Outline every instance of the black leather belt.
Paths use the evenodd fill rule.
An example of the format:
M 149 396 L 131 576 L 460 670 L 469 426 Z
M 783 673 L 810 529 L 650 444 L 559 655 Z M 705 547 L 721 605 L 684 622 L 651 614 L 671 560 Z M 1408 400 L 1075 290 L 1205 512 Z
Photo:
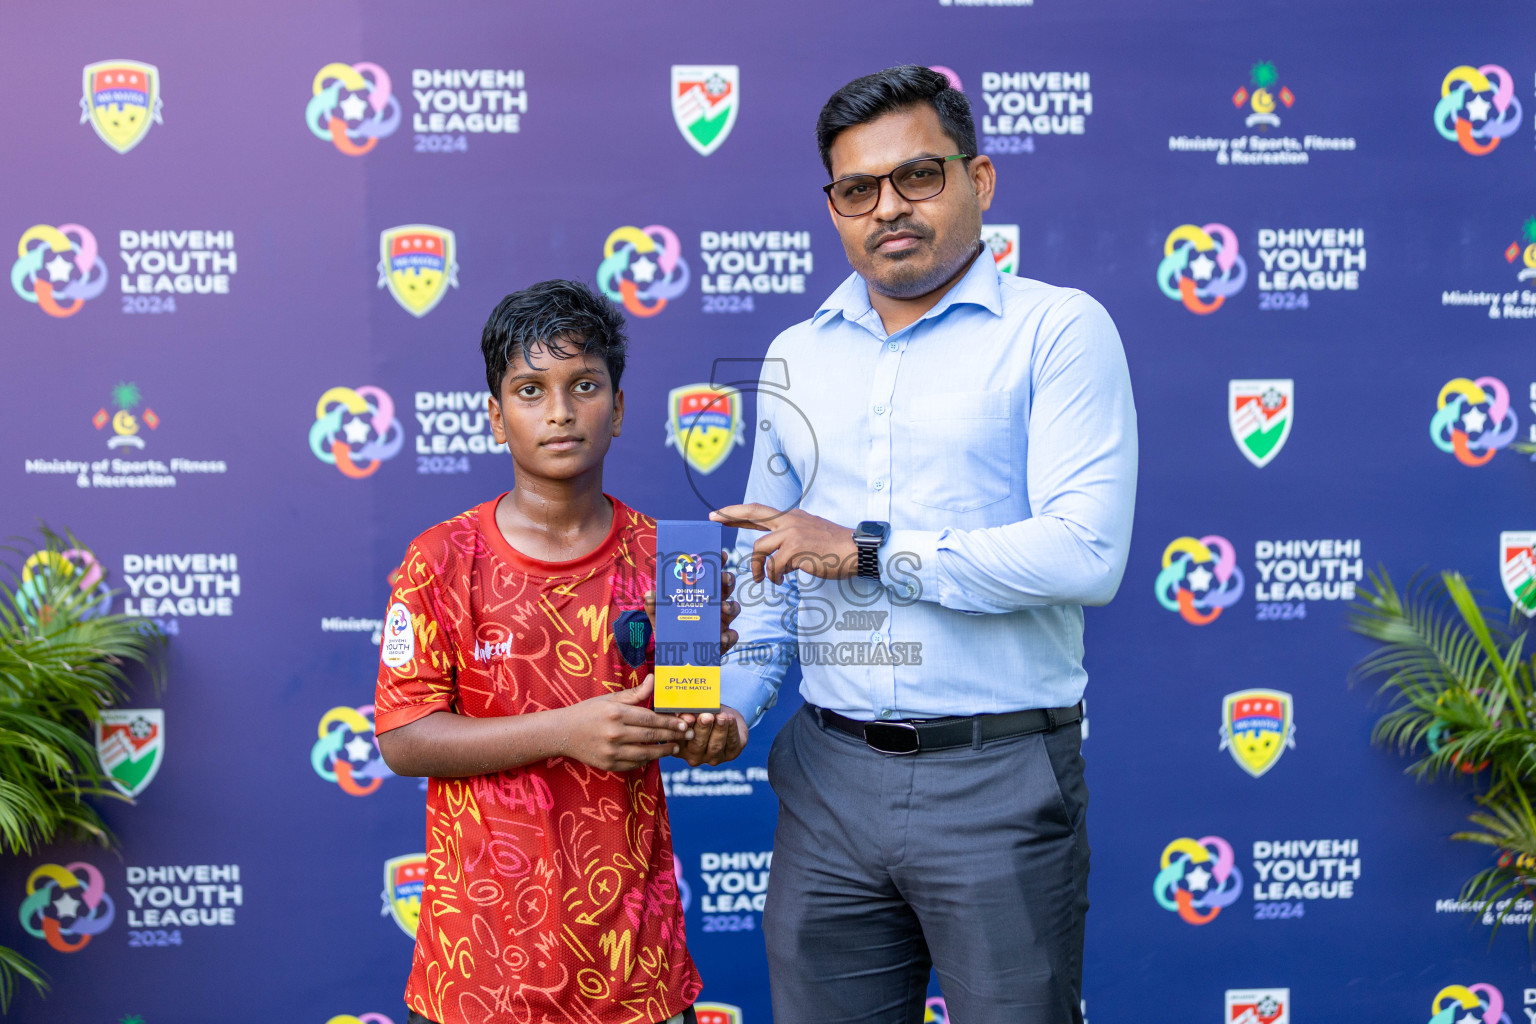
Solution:
M 1082 705 L 1063 708 L 1033 709 L 1001 714 L 888 721 L 859 721 L 813 705 L 808 706 L 822 724 L 863 740 L 872 749 L 886 754 L 902 755 L 974 745 L 989 741 L 1049 731 L 1061 726 L 1080 722 L 1082 715 Z

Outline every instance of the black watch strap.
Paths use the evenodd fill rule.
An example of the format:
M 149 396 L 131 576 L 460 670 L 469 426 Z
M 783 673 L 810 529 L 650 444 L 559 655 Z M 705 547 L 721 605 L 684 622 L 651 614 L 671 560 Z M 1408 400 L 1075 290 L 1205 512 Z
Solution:
M 858 547 L 857 566 L 857 575 L 862 578 L 880 581 L 878 542 L 868 541 L 855 541 Z

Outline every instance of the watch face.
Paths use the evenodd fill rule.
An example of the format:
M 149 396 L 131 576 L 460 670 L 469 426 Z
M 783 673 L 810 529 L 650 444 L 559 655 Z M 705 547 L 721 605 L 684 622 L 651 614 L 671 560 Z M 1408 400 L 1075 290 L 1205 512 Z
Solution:
M 859 523 L 854 532 L 854 541 L 873 541 L 880 544 L 885 540 L 890 528 L 888 523 L 877 521 L 865 521 Z

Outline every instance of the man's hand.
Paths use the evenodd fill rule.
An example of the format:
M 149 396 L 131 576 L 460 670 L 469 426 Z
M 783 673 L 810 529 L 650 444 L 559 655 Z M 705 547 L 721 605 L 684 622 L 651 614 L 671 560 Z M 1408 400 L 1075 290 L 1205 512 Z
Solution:
M 736 758 L 743 750 L 747 742 L 747 728 L 744 717 L 733 708 L 723 705 L 719 713 L 684 714 L 680 717 L 692 727 L 687 743 L 677 755 L 693 767 L 703 764 L 718 765 Z
M 853 530 L 797 509 L 780 512 L 758 502 L 727 506 L 711 513 L 711 520 L 730 526 L 761 531 L 765 534 L 754 543 L 750 564 L 754 581 L 761 582 L 765 575 L 779 585 L 790 571 L 798 569 L 823 579 L 840 579 L 855 576 L 857 571 L 857 548 L 853 541 Z
M 600 770 L 620 772 L 628 771 L 671 754 L 679 754 L 690 735 L 688 722 L 678 716 L 660 714 L 650 709 L 655 679 L 649 674 L 640 687 L 588 699 L 560 710 L 564 729 L 553 756 L 569 756 Z

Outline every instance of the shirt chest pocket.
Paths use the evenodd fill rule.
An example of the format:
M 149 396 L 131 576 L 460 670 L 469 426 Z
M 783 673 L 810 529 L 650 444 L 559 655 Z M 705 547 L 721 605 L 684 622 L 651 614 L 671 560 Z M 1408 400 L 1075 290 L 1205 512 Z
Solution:
M 896 464 L 892 469 L 900 482 L 897 494 L 926 507 L 958 512 L 975 510 L 1007 498 L 1011 492 L 1013 451 L 1012 392 L 1002 391 L 953 392 L 914 396 L 895 411 Z

